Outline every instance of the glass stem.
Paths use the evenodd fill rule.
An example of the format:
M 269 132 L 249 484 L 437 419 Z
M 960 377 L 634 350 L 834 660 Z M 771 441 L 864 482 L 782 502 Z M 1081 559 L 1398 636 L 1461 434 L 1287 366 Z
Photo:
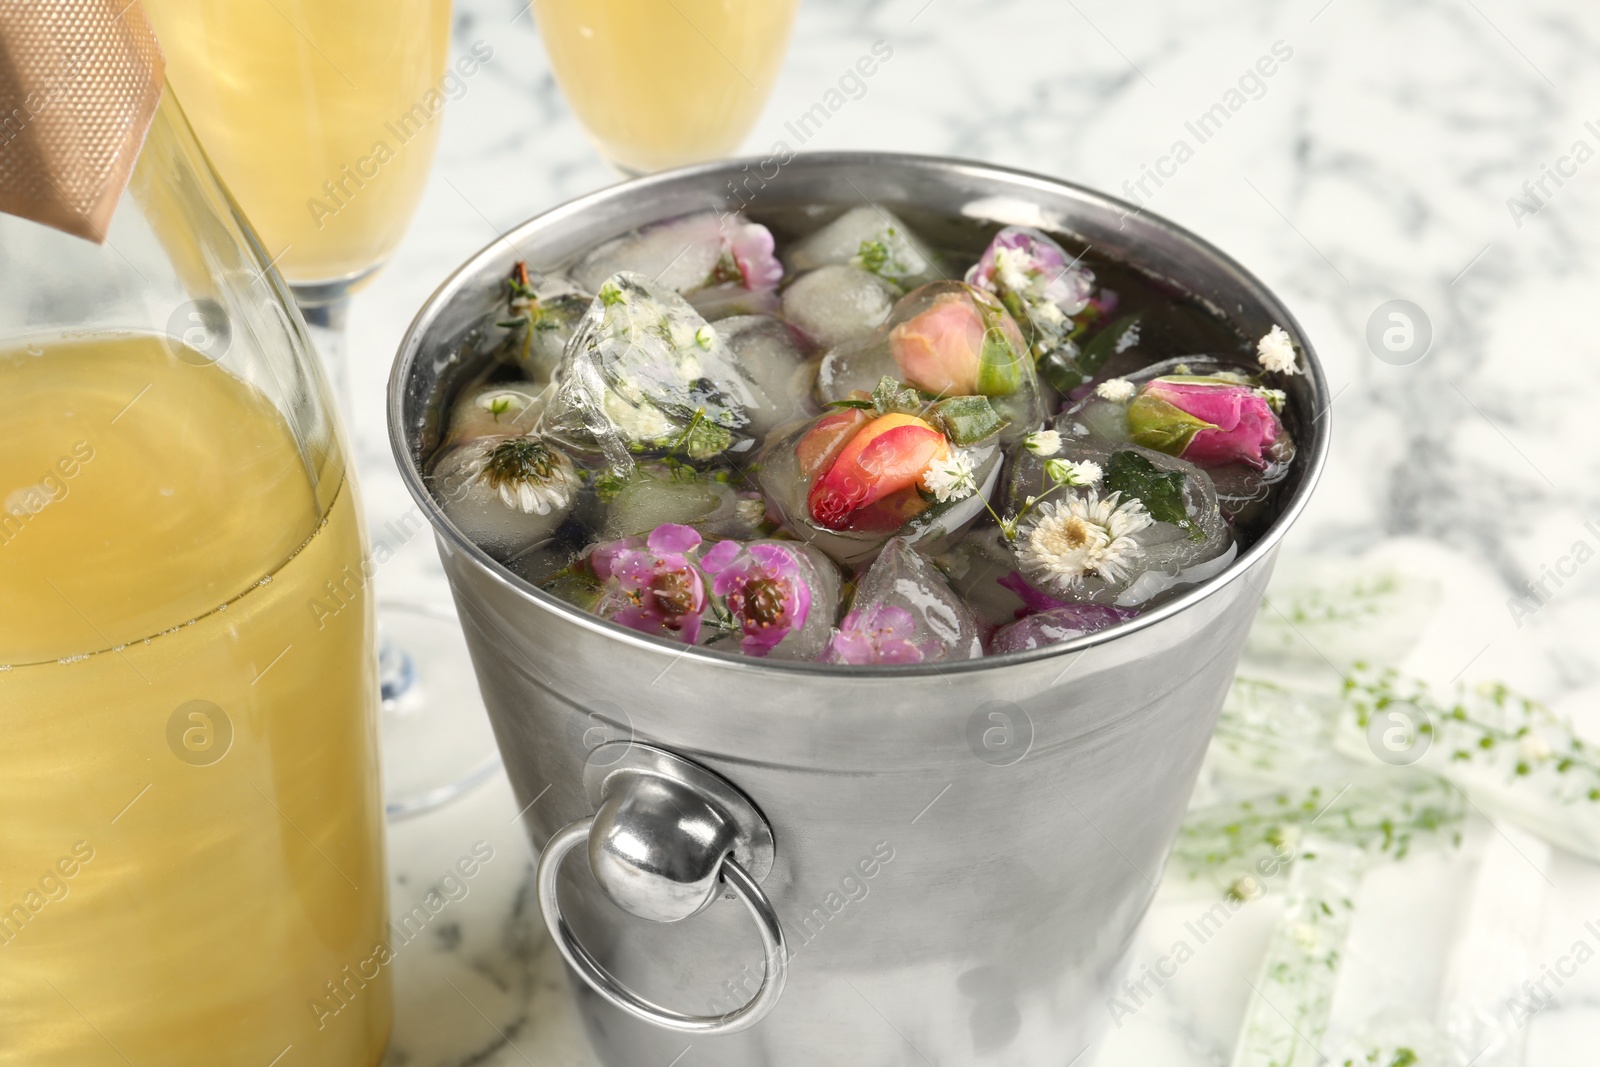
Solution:
M 347 326 L 350 299 L 346 296 L 324 303 L 302 304 L 300 308 L 315 348 L 321 358 L 335 395 L 341 418 L 353 440 L 354 436 L 353 409 L 348 361 Z

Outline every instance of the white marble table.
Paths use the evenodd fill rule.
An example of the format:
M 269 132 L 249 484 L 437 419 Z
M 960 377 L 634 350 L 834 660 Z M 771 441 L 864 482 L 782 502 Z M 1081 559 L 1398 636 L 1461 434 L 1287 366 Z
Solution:
M 1600 465 L 1592 445 L 1600 394 L 1600 342 L 1584 324 L 1600 280 L 1600 162 L 1600 109 L 1600 10 L 1576 2 L 1312 0 L 1133 5 L 1090 0 L 804 0 L 787 66 L 747 150 L 764 152 L 806 111 L 875 40 L 891 44 L 893 58 L 803 145 L 808 149 L 873 148 L 968 156 L 1064 176 L 1121 194 L 1194 229 L 1249 265 L 1288 300 L 1317 345 L 1337 395 L 1335 450 L 1320 493 L 1286 547 L 1286 555 L 1353 555 L 1377 546 L 1427 561 L 1446 577 L 1447 599 L 1408 666 L 1436 680 L 1497 678 L 1542 699 L 1600 735 L 1600 569 L 1585 565 L 1599 543 Z M 393 906 L 404 911 L 475 841 L 490 842 L 496 856 L 460 899 L 399 955 L 397 1018 L 388 1064 L 586 1067 L 592 1064 L 531 896 L 531 856 L 503 775 L 463 801 L 390 830 Z M 532 20 L 517 0 L 458 0 L 454 48 L 485 42 L 494 55 L 448 108 L 439 160 L 415 223 L 392 264 L 352 308 L 356 436 L 370 455 L 384 452 L 383 383 L 405 324 L 444 274 L 504 228 L 614 178 L 588 145 L 554 85 Z M 1460 851 L 1421 855 L 1368 877 L 1335 1000 L 1335 1020 L 1368 1019 L 1384 1007 L 1423 1004 L 1437 992 L 1471 877 L 1494 840 L 1476 816 Z M 1155 1000 L 1114 1031 L 1097 1053 L 1100 1066 L 1226 1064 L 1276 904 L 1251 904 Z M 1530 1023 L 1526 1062 L 1541 1067 L 1593 1062 L 1600 1031 L 1600 965 L 1583 968 Z M 1600 868 L 1558 851 L 1548 859 L 1542 959 L 1555 961 L 1600 914 Z M 1392 298 L 1414 301 L 1432 322 L 1432 349 L 1405 366 L 1377 358 L 1367 342 L 1369 317 Z M 417 535 L 379 573 L 379 593 L 448 602 L 429 537 Z M 1198 906 L 1181 887 L 1166 887 L 1146 926 L 1141 958 L 1157 958 Z M 375 526 L 410 509 L 395 472 L 380 460 L 362 472 Z M 1555 573 L 1535 598 L 1522 585 Z M 1271 77 L 1245 76 L 1266 55 Z

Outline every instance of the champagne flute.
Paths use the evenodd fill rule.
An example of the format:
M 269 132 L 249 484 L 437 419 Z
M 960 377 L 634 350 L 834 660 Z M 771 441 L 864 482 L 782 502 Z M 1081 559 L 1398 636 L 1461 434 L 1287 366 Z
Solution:
M 208 153 L 300 307 L 349 419 L 351 413 L 345 330 L 350 297 L 394 251 L 421 196 L 439 133 L 445 99 L 451 0 L 149 0 L 145 5 L 167 58 L 168 76 Z M 499 764 L 492 733 L 474 696 L 477 687 L 460 629 L 449 613 L 423 605 L 379 602 L 385 804 L 391 819 L 432 809 L 487 778 Z M 341 578 L 328 594 L 337 598 L 350 583 L 365 584 L 367 571 Z
M 791 30 L 798 0 L 533 0 L 533 8 L 555 73 L 572 108 L 604 156 L 623 173 L 637 174 L 724 156 L 735 150 L 757 119 L 775 81 Z

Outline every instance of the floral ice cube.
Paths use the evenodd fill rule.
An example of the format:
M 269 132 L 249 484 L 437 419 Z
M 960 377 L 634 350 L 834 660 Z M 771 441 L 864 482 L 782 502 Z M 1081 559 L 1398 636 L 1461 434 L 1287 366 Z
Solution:
M 1223 569 L 1236 553 L 1231 531 L 1221 515 L 1209 477 L 1192 464 L 1133 445 L 1117 445 L 1091 439 L 1061 437 L 1053 455 L 1040 455 L 1025 447 L 1017 451 L 1007 489 L 1007 520 L 1020 572 L 1030 585 L 1057 601 L 1138 607 L 1170 589 L 1204 580 Z
M 702 569 L 712 577 L 712 589 L 719 602 L 716 611 L 728 635 L 727 642 L 747 655 L 777 659 L 813 660 L 824 649 L 831 635 L 840 596 L 840 575 L 832 560 L 812 546 L 793 541 L 761 540 L 744 543 L 725 539 L 703 554 Z
M 601 617 L 641 632 L 693 645 L 699 642 L 709 601 L 706 581 L 693 557 L 702 546 L 701 534 L 689 527 L 664 523 L 644 538 L 634 537 L 594 544 L 574 567 L 590 575 L 597 586 L 591 596 L 592 610 Z
M 815 363 L 807 358 L 791 327 L 779 319 L 764 315 L 743 315 L 719 320 L 712 326 L 731 351 L 744 375 L 768 402 L 750 407 L 750 433 L 763 439 L 776 426 L 814 415 L 817 409 L 810 401 L 815 374 Z
M 1128 406 L 1127 415 L 1131 441 L 1170 454 L 1207 468 L 1239 463 L 1264 471 L 1283 427 L 1267 398 L 1252 387 L 1223 378 L 1175 375 L 1157 378 L 1145 384 Z
M 1288 475 L 1294 454 L 1294 443 L 1279 413 L 1285 398 L 1281 392 L 1260 387 L 1254 378 L 1217 361 L 1201 357 L 1163 362 L 1129 378 L 1106 380 L 1056 419 L 1057 430 L 1072 436 L 1086 435 L 1113 442 L 1129 442 L 1184 459 L 1207 470 L 1225 513 L 1236 525 L 1263 517 L 1274 486 Z
M 427 479 L 446 516 L 464 535 L 497 559 L 508 559 L 552 537 L 572 512 L 582 480 L 570 458 L 558 447 L 537 435 L 476 437 L 442 451 L 432 465 Z
M 905 538 L 891 538 L 858 584 L 851 606 L 821 657 L 826 662 L 853 664 L 903 664 L 977 658 L 983 654 L 980 625 L 969 607 L 956 595 L 939 571 L 916 551 Z
M 607 279 L 620 272 L 638 273 L 654 279 L 660 285 L 684 295 L 718 287 L 753 291 L 774 290 L 783 276 L 783 268 L 775 257 L 773 237 L 767 228 L 740 215 L 707 211 L 653 224 L 599 245 L 584 256 L 571 271 L 573 278 L 589 292 L 598 292 Z
M 568 347 L 551 400 L 539 423 L 540 430 L 576 451 L 604 454 L 614 469 L 627 470 L 633 454 L 668 455 L 696 462 L 752 452 L 756 439 L 752 431 L 752 412 L 771 411 L 775 405 L 743 370 L 715 327 L 705 321 L 680 295 L 640 274 L 620 273 L 605 280 Z
M 893 408 L 895 403 L 917 394 L 881 388 L 875 401 L 862 394 L 770 445 L 763 454 L 758 477 L 772 507 L 792 532 L 848 565 L 869 557 L 885 540 L 898 534 L 933 551 L 982 513 L 998 476 L 1000 455 L 993 433 L 969 441 L 960 427 L 982 422 L 970 413 L 945 419 L 936 406 L 916 405 L 922 416 Z
M 796 271 L 806 271 L 832 264 L 851 265 L 872 272 L 906 290 L 944 277 L 937 257 L 899 218 L 875 205 L 865 205 L 850 210 L 794 245 L 789 252 L 790 263 Z
M 1107 628 L 1134 616 L 1138 612 L 1096 604 L 1066 604 L 1027 616 L 1000 629 L 991 640 L 989 651 L 992 655 L 1031 650 L 1061 643 Z
M 465 389 L 451 407 L 445 437 L 445 443 L 458 443 L 490 436 L 509 436 L 526 434 L 533 428 L 543 407 L 543 399 L 530 382 L 501 382 L 482 384 Z
M 508 331 L 502 352 L 531 381 L 540 385 L 548 384 L 559 366 L 567 345 L 591 302 L 591 297 L 565 278 L 541 278 L 535 284 L 524 263 L 519 261 L 507 281 L 509 317 L 497 321 L 497 325 Z
M 869 335 L 838 345 L 824 356 L 818 372 L 818 393 L 825 402 L 838 402 L 857 390 L 868 391 L 885 375 L 902 381 L 931 397 L 983 395 L 1009 424 L 1004 437 L 1008 440 L 1037 428 L 1045 413 L 1033 362 L 1019 327 L 994 295 L 961 282 L 937 282 L 912 292 L 898 302 L 884 325 Z
M 1054 356 L 1070 361 L 1076 357 L 1076 347 L 1070 339 L 1077 325 L 1073 318 L 1088 309 L 1095 283 L 1093 273 L 1070 257 L 1052 238 L 1035 229 L 1008 226 L 996 234 L 979 261 L 967 273 L 966 282 L 997 294 L 1016 321 L 1024 327 L 1035 363 Z
M 825 349 L 868 335 L 886 320 L 901 291 L 897 286 L 876 274 L 848 264 L 830 264 L 800 275 L 789 284 L 782 296 L 782 315 L 805 334 L 818 348 Z
M 692 527 L 705 536 L 745 539 L 758 537 L 765 523 L 766 504 L 759 491 L 740 487 L 736 473 L 727 470 L 699 471 L 681 464 L 645 463 L 637 465 L 628 477 L 611 476 L 600 480 L 598 486 L 604 513 L 600 534 L 607 539 L 641 536 L 666 523 Z

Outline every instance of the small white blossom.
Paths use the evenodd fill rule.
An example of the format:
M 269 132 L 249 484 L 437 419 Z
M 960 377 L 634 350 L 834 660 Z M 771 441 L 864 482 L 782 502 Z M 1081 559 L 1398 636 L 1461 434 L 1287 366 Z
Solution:
M 1291 936 L 1295 943 L 1307 954 L 1313 954 L 1321 950 L 1321 937 L 1316 927 L 1310 923 L 1300 922 L 1292 925 L 1290 929 Z
M 1531 764 L 1549 759 L 1553 754 L 1553 749 L 1545 739 L 1537 734 L 1530 733 L 1523 736 L 1519 742 L 1519 754 L 1522 760 Z
M 923 473 L 921 483 L 940 503 L 964 498 L 977 492 L 974 469 L 968 452 L 957 450 L 942 459 L 935 459 Z
M 1031 315 L 1037 320 L 1041 320 L 1047 324 L 1054 326 L 1060 326 L 1065 323 L 1067 316 L 1058 304 L 1050 300 L 1042 300 L 1033 304 L 1029 309 Z
M 700 330 L 690 321 L 676 317 L 668 317 L 664 321 L 666 335 L 674 347 L 678 349 L 685 349 L 698 343 L 700 338 Z
M 1258 388 L 1254 390 L 1254 395 L 1266 401 L 1275 410 L 1281 410 L 1286 401 L 1286 394 L 1284 390 L 1265 388 Z
M 1023 446 L 1032 454 L 1043 457 L 1053 456 L 1061 450 L 1061 436 L 1059 432 L 1054 430 L 1041 430 L 1027 435 L 1023 440 Z
M 1093 488 L 1083 495 L 1076 494 L 1064 501 L 1048 501 L 1041 506 L 1038 518 L 1024 530 L 1017 553 L 1024 572 L 1049 581 L 1076 587 L 1086 575 L 1094 574 L 1107 582 L 1118 582 L 1129 575 L 1133 563 L 1143 556 L 1143 549 L 1132 535 L 1150 526 L 1154 521 L 1137 498 L 1121 503 L 1119 492 L 1102 499 Z
M 1018 248 L 1001 247 L 996 250 L 994 258 L 995 276 L 1003 288 L 1019 293 L 1030 293 L 1035 288 L 1037 272 L 1034 267 L 1033 260 L 1025 250 Z
M 1229 887 L 1229 892 L 1235 899 L 1246 902 L 1256 900 L 1265 894 L 1264 886 L 1253 875 L 1245 874 L 1234 880 Z
M 1115 403 L 1128 403 L 1136 393 L 1136 387 L 1126 379 L 1120 378 L 1105 380 L 1096 385 L 1095 392 L 1099 398 Z
M 1046 474 L 1059 484 L 1077 487 L 1096 486 L 1103 478 L 1103 471 L 1099 464 L 1092 461 L 1075 462 L 1064 460 L 1049 460 L 1045 465 Z
M 1140 340 L 1140 324 L 1136 322 L 1126 329 L 1117 339 L 1114 346 L 1114 353 L 1119 354 L 1138 344 Z
M 1270 330 L 1257 344 L 1258 361 L 1265 370 L 1290 374 L 1300 373 L 1294 346 L 1289 336 L 1281 326 L 1273 325 Z
M 700 347 L 710 349 L 716 340 L 716 333 L 712 326 L 708 323 L 700 327 L 695 334 L 695 341 Z

